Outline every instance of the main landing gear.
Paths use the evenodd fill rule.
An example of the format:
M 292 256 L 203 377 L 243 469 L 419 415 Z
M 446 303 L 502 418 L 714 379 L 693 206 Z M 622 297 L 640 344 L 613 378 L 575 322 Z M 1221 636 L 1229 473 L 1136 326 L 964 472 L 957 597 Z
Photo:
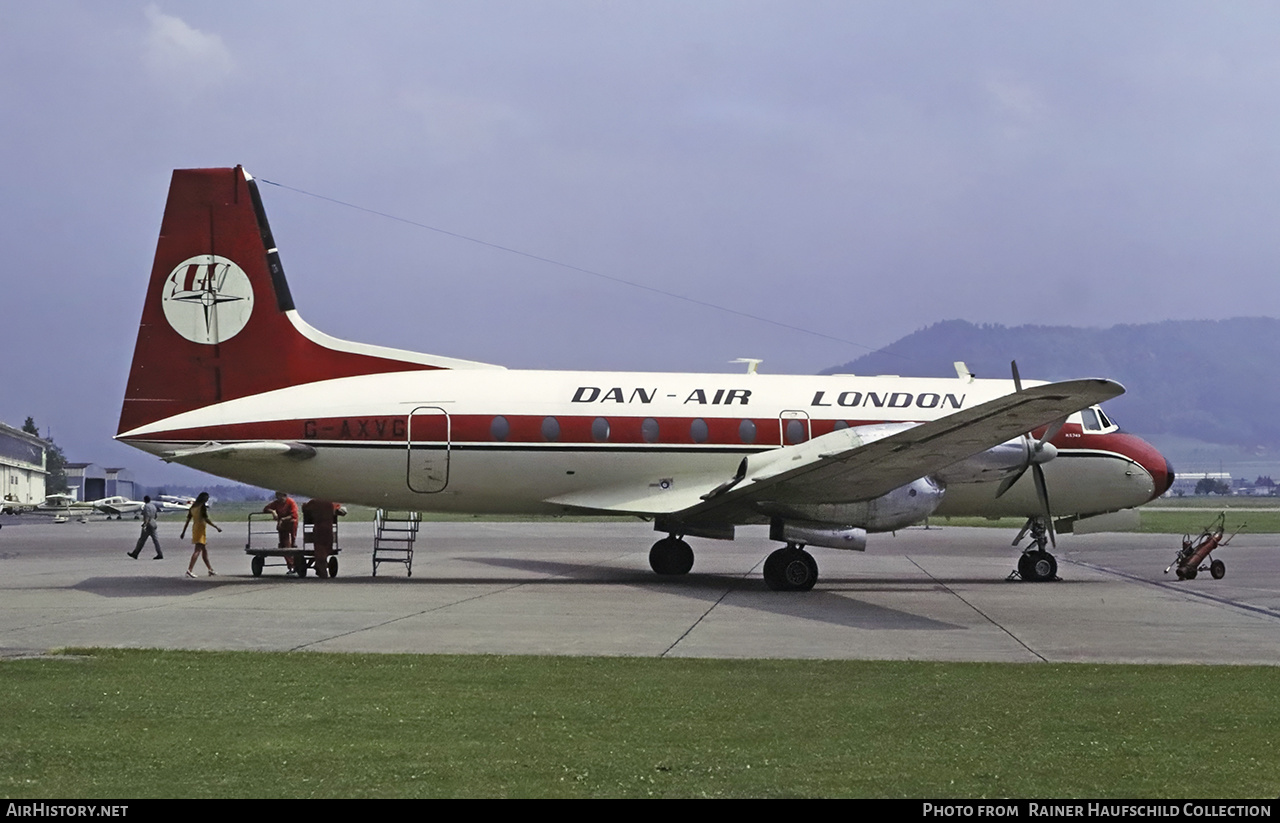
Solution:
M 815 559 L 798 543 L 789 543 L 784 547 L 776 550 L 767 557 L 763 569 L 763 576 L 767 586 L 773 591 L 807 591 L 813 588 L 818 578 L 818 569 Z
M 651 549 L 649 558 L 652 569 L 659 575 L 683 575 L 690 571 L 694 562 L 694 556 L 691 547 L 682 539 L 675 534 L 670 535 L 656 542 Z
M 1016 546 L 1029 531 L 1031 538 L 1031 543 L 1019 558 L 1017 564 L 1017 576 L 1024 581 L 1033 582 L 1044 582 L 1057 580 L 1057 562 L 1055 557 L 1045 549 L 1051 538 L 1047 522 L 1044 518 L 1031 517 L 1012 544 Z
M 819 573 L 816 561 L 804 548 L 802 544 L 792 542 L 770 554 L 764 563 L 763 574 L 767 586 L 773 591 L 807 591 L 812 589 L 817 581 Z M 683 539 L 674 533 L 659 540 L 652 546 L 649 557 L 651 567 L 657 574 L 667 576 L 683 575 L 690 571 L 694 562 L 693 551 Z

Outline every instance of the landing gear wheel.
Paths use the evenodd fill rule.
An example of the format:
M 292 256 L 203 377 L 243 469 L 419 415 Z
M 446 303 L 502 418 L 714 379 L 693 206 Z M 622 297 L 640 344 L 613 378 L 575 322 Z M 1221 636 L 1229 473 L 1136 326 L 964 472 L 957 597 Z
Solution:
M 789 546 L 777 550 L 770 554 L 764 563 L 763 574 L 767 586 L 773 591 L 807 591 L 813 588 L 818 578 L 818 568 L 815 560 L 809 553 L 798 547 Z
M 264 558 L 260 555 L 255 555 L 251 560 L 251 571 L 254 577 L 258 577 L 261 576 L 264 566 Z
M 1018 560 L 1018 570 L 1022 579 L 1029 582 L 1045 582 L 1054 580 L 1057 575 L 1057 562 L 1053 555 L 1046 551 L 1039 550 L 1025 552 Z
M 1210 572 L 1213 579 L 1222 579 L 1225 575 L 1225 563 L 1220 560 L 1215 560 L 1211 563 Z
M 691 548 L 685 541 L 673 536 L 658 540 L 651 549 L 649 558 L 652 569 L 659 575 L 670 576 L 687 574 L 691 569 L 694 562 L 694 556 Z
M 307 572 L 307 563 L 306 559 L 303 555 L 299 554 L 294 556 L 294 569 L 298 578 L 300 579 L 305 577 Z
M 338 574 L 338 559 L 334 556 L 330 556 L 327 563 L 329 576 L 331 578 L 335 578 Z

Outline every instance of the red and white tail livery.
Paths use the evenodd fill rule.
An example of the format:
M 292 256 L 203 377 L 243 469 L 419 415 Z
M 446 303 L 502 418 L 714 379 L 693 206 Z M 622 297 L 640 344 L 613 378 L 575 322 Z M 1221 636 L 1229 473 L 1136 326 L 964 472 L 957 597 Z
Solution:
M 242 168 L 174 171 L 116 438 L 161 457 L 231 479 L 303 495 L 395 509 L 473 513 L 611 513 L 651 518 L 664 536 L 650 550 L 651 565 L 659 574 L 683 574 L 694 564 L 687 536 L 732 539 L 738 526 L 764 524 L 783 546 L 768 557 L 763 574 L 771 589 L 806 590 L 818 580 L 817 564 L 806 548 L 864 549 L 868 533 L 898 529 L 932 515 L 1025 516 L 1032 541 L 1017 563 L 1024 580 L 1053 579 L 1057 565 L 1047 548 L 1059 527 L 1140 505 L 1168 490 L 1174 474 L 1152 446 L 1116 428 L 1097 405 L 1124 389 L 1104 378 L 1047 383 L 975 379 L 962 368 L 948 378 L 530 371 L 336 340 L 305 324 L 294 305 L 256 183 Z

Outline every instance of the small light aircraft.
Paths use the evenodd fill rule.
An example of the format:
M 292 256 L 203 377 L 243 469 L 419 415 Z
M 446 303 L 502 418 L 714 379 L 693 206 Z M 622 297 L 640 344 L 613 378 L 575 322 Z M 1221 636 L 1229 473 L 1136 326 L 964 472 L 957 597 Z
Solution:
M 19 502 L 14 495 L 7 495 L 0 499 L 0 514 L 20 514 L 26 511 L 34 509 L 36 504 L 24 503 Z
M 195 501 L 195 497 L 190 497 L 160 494 L 155 501 L 158 509 L 161 513 L 166 512 L 188 511 Z
M 766 584 L 776 590 L 810 590 L 818 579 L 818 566 L 807 547 L 864 550 L 868 532 L 894 531 L 934 515 L 1019 516 L 1032 540 L 1017 562 L 1021 578 L 1038 582 L 1056 577 L 1055 528 L 1140 505 L 1166 492 L 1174 476 L 1164 457 L 1146 442 L 1119 430 L 1096 405 L 1124 391 L 1105 378 L 1023 384 L 1014 368 L 1013 380 L 976 379 L 960 363 L 949 378 L 518 371 L 483 363 L 341 341 L 313 329 L 297 313 L 256 183 L 241 167 L 174 171 L 116 438 L 161 457 L 227 478 L 313 497 L 389 508 L 473 513 L 610 514 L 650 518 L 663 536 L 650 549 L 650 566 L 661 575 L 686 574 L 695 560 L 685 537 L 732 539 L 738 526 L 763 524 L 782 545 L 762 567 Z
M 121 519 L 123 515 L 132 515 L 137 519 L 144 504 L 121 496 L 113 496 L 91 501 L 79 501 L 74 494 L 56 493 L 47 496 L 40 504 L 24 507 L 24 511 L 30 511 L 38 514 L 62 517 L 78 516 L 82 521 L 87 520 L 88 515 L 95 512 L 105 514 L 108 520 L 112 518 Z
M 44 516 L 52 516 L 55 522 L 65 522 L 73 516 L 83 522 L 87 522 L 88 517 L 94 510 L 92 503 L 79 501 L 74 494 L 64 493 L 48 494 L 43 501 L 38 504 L 25 508 L 26 512 Z
M 97 511 L 107 515 L 107 520 L 113 516 L 117 519 L 121 519 L 125 515 L 131 515 L 136 519 L 140 517 L 142 509 L 145 504 L 141 501 L 136 501 L 120 496 L 112 496 L 93 501 L 89 504 Z

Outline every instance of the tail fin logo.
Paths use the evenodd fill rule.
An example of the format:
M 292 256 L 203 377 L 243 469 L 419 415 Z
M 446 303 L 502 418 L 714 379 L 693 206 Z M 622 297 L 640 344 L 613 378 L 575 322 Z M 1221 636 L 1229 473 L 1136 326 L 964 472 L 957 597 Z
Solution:
M 204 254 L 189 258 L 175 267 L 163 284 L 162 303 L 165 316 L 171 327 L 186 339 L 199 344 L 215 345 L 231 339 L 245 327 L 251 315 L 253 306 L 253 289 L 247 274 L 233 260 L 213 254 Z

